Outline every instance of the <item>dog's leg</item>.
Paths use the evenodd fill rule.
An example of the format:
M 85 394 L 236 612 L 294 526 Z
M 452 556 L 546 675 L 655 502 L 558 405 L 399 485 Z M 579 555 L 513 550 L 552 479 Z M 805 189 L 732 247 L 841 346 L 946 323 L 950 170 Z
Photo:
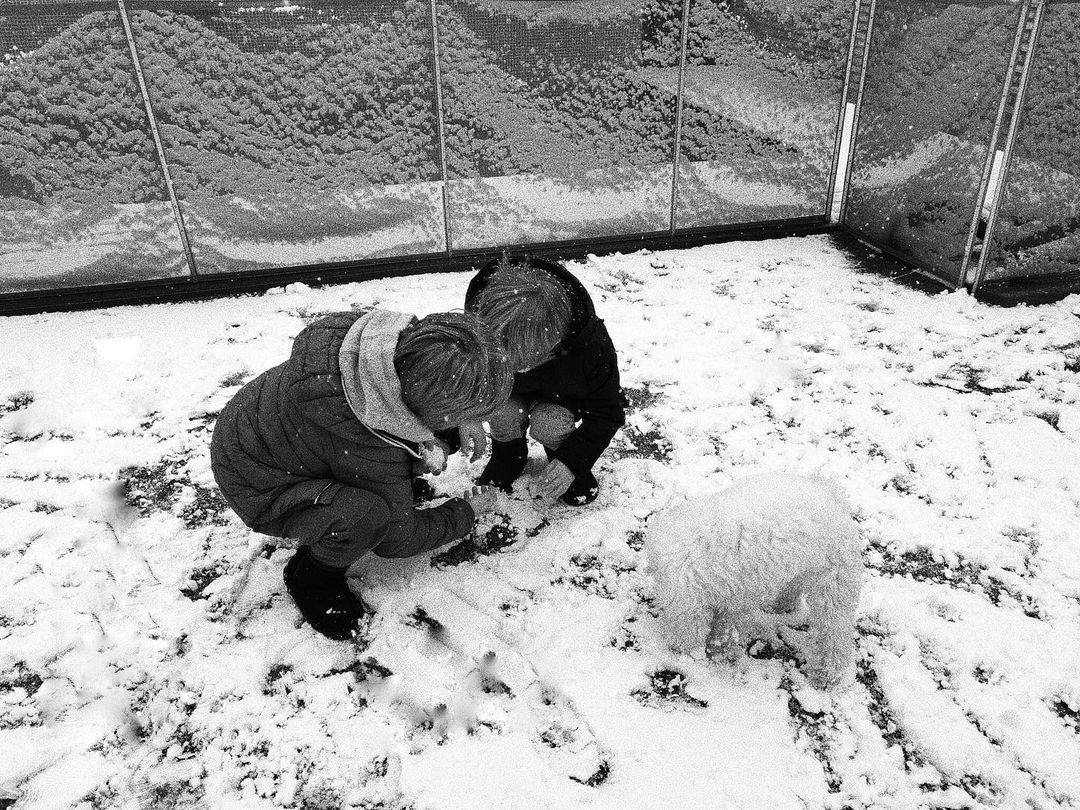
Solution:
M 739 630 L 744 647 L 751 639 L 759 639 L 776 648 L 780 647 L 783 643 L 779 633 L 784 628 L 797 627 L 807 624 L 809 617 L 809 610 L 805 600 L 800 593 L 796 593 L 783 603 L 787 610 L 783 611 L 771 611 L 759 608 L 748 610 L 745 614 L 739 615 L 734 620 Z M 774 608 L 780 603 L 774 603 Z
M 781 636 L 805 662 L 808 675 L 817 686 L 824 688 L 839 685 L 849 680 L 853 674 L 855 622 L 862 576 L 861 564 L 856 560 L 840 562 L 818 581 L 808 584 L 807 600 L 809 629 L 805 632 L 787 628 L 781 628 Z
M 739 627 L 735 617 L 727 611 L 718 611 L 713 619 L 706 642 L 706 652 L 710 658 L 721 660 L 730 664 L 735 662 L 739 657 L 748 639 Z

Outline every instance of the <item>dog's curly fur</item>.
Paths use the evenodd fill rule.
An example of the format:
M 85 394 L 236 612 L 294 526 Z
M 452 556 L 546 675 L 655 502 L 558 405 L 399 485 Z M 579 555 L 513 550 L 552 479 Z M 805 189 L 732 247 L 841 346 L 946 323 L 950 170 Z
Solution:
M 711 655 L 733 660 L 753 637 L 789 645 L 804 662 L 810 679 L 820 687 L 837 686 L 853 676 L 855 618 L 863 576 L 862 543 L 848 503 L 837 487 L 821 479 L 779 474 L 761 474 L 743 479 L 719 494 L 692 499 L 662 511 L 650 520 L 646 540 L 649 568 L 656 582 L 656 601 L 664 637 L 673 649 L 684 653 L 704 644 Z

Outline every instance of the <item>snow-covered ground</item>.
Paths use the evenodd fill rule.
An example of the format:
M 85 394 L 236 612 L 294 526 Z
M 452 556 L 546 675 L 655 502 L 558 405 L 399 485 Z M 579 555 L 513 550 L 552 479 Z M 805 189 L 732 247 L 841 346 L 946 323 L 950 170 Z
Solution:
M 209 472 L 207 448 L 215 414 L 243 381 L 286 357 L 293 336 L 319 313 L 374 304 L 422 313 L 461 305 L 466 274 L 411 277 L 313 290 L 300 285 L 239 299 L 2 319 L 0 389 L 0 807 L 477 808 L 1078 807 L 1080 796 L 1080 297 L 1038 308 L 992 309 L 960 294 L 926 295 L 856 271 L 825 236 L 590 259 L 572 266 L 591 290 L 614 339 L 632 404 L 628 425 L 598 465 L 603 491 L 593 506 L 538 515 L 525 501 L 505 501 L 506 523 L 427 559 L 366 562 L 357 573 L 378 614 L 359 645 L 332 643 L 302 625 L 280 582 L 289 550 L 245 528 L 223 508 Z M 667 652 L 658 639 L 640 545 L 648 514 L 691 493 L 717 491 L 739 476 L 762 469 L 822 473 L 848 491 L 866 538 L 869 575 L 860 610 L 858 680 L 845 693 L 817 693 L 785 655 L 759 650 L 735 669 Z M 449 492 L 464 487 L 467 471 L 460 457 L 435 486 Z

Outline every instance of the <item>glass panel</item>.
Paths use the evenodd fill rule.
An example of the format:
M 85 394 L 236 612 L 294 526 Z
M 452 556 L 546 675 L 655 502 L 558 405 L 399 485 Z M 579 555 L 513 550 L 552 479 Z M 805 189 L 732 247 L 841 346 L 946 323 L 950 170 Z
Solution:
M 796 4 L 785 0 L 693 0 L 685 75 L 677 219 L 678 227 L 743 223 L 825 214 L 854 3 L 850 0 L 816 0 Z M 665 87 L 675 90 L 678 72 L 670 71 L 663 78 Z
M 985 280 L 1072 273 L 1080 274 L 1080 94 L 1080 3 L 1047 4 L 1042 29 L 1035 51 L 1030 77 L 997 224 L 993 237 L 994 252 L 989 258 Z
M 445 248 L 434 105 L 434 52 L 428 3 L 417 0 L 373 0 L 365 3 L 323 2 L 255 7 L 236 2 L 175 4 L 177 11 L 144 4 L 130 14 L 178 197 L 200 273 L 228 272 L 438 251 Z
M 438 5 L 450 198 L 452 247 L 464 248 L 659 231 L 669 228 L 676 94 L 655 76 L 677 66 L 682 3 L 677 0 L 449 0 Z
M 0 5 L 0 293 L 7 293 L 160 278 L 188 273 L 175 217 L 167 196 L 130 55 L 116 6 L 89 3 L 56 5 Z
M 878 0 L 845 221 L 855 233 L 956 284 L 976 202 L 981 175 L 997 112 L 1019 16 L 1019 4 L 951 4 L 897 0 Z

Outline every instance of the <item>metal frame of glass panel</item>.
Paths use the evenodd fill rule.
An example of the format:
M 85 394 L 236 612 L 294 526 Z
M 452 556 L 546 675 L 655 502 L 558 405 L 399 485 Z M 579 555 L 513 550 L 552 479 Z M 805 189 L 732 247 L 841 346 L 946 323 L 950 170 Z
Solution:
M 1025 62 L 1025 69 L 1013 103 L 1000 171 L 991 187 L 985 239 L 972 284 L 974 292 L 984 285 L 1044 284 L 1063 287 L 1080 279 L 1080 145 L 1075 125 L 1080 106 L 1076 96 L 1077 56 L 1080 52 L 1080 2 L 1038 3 L 1028 34 L 1034 43 Z
M 546 2 L 526 3 L 501 0 L 388 0 L 372 4 L 373 8 L 411 3 L 416 24 L 430 33 L 430 46 L 422 59 L 429 67 L 416 69 L 414 73 L 428 76 L 429 92 L 432 109 L 431 129 L 433 133 L 431 180 L 435 197 L 427 202 L 429 223 L 439 231 L 437 242 L 417 252 L 413 243 L 391 240 L 381 251 L 382 261 L 394 266 L 435 269 L 451 263 L 438 264 L 438 256 L 455 255 L 457 263 L 505 247 L 529 246 L 533 250 L 576 250 L 582 245 L 595 243 L 599 249 L 606 244 L 675 244 L 669 238 L 684 233 L 693 243 L 751 228 L 756 232 L 782 232 L 786 228 L 803 231 L 821 230 L 828 221 L 836 222 L 848 199 L 850 184 L 844 182 L 849 168 L 857 165 L 856 150 L 861 140 L 865 147 L 867 134 L 860 116 L 871 38 L 875 33 L 874 6 L 889 0 L 849 0 L 851 27 L 847 34 L 846 61 L 842 89 L 830 145 L 830 159 L 824 212 L 781 219 L 771 226 L 764 220 L 758 220 L 761 226 L 724 224 L 729 221 L 721 211 L 696 220 L 684 220 L 680 202 L 689 191 L 682 186 L 689 175 L 679 169 L 687 155 L 687 106 L 689 53 L 694 35 L 695 0 L 638 0 L 628 16 L 629 0 L 614 0 L 605 14 L 610 18 L 594 25 L 584 11 L 587 3 L 560 4 L 563 8 L 553 13 Z M 660 53 L 659 70 L 653 72 L 646 80 L 658 88 L 664 83 L 663 70 L 671 71 L 673 106 L 669 127 L 668 158 L 670 165 L 664 172 L 666 180 L 657 179 L 658 204 L 655 215 L 642 213 L 619 219 L 606 218 L 590 224 L 588 210 L 578 225 L 558 223 L 546 230 L 544 225 L 523 227 L 519 223 L 514 233 L 489 227 L 489 232 L 469 233 L 469 219 L 455 221 L 455 204 L 461 205 L 461 188 L 455 189 L 455 184 L 469 180 L 470 174 L 451 166 L 446 99 L 447 88 L 452 88 L 456 77 L 445 75 L 449 58 L 453 73 L 453 53 L 447 53 L 441 27 L 454 24 L 453 14 L 469 16 L 485 30 L 484 14 L 493 20 L 498 13 L 506 17 L 493 28 L 495 47 L 475 49 L 488 67 L 517 58 L 501 75 L 513 86 L 514 81 L 537 101 L 537 110 L 558 110 L 585 111 L 586 116 L 593 114 L 587 95 L 578 92 L 558 71 L 575 58 L 558 39 L 569 35 L 556 29 L 563 24 L 551 19 L 567 15 L 585 36 L 573 41 L 588 56 L 592 47 L 607 60 L 615 80 L 636 79 L 640 63 L 626 47 L 631 41 L 634 29 L 623 24 L 641 25 L 641 48 L 653 48 L 653 59 Z M 151 281 L 153 273 L 134 274 L 143 281 L 113 283 L 109 278 L 94 277 L 92 288 L 77 285 L 75 297 L 82 295 L 92 298 L 94 290 L 108 290 L 119 295 L 128 288 L 136 298 L 140 284 L 147 289 L 174 289 L 177 283 L 168 279 L 190 280 L 194 288 L 204 285 L 194 277 L 207 271 L 238 277 L 237 273 L 252 275 L 251 284 L 258 286 L 258 278 L 285 277 L 291 272 L 307 276 L 312 271 L 303 269 L 307 261 L 296 261 L 276 255 L 273 260 L 244 265 L 250 268 L 220 267 L 199 259 L 198 239 L 191 239 L 184 194 L 177 190 L 170 153 L 170 139 L 177 137 L 177 129 L 169 118 L 169 111 L 161 112 L 155 82 L 161 79 L 161 66 L 152 64 L 149 73 L 144 69 L 147 56 L 141 48 L 139 23 L 132 24 L 131 16 L 170 4 L 156 0 L 116 0 L 112 2 L 89 0 L 78 3 L 29 2 L 25 0 L 0 0 L 0 17 L 13 11 L 46 19 L 51 9 L 62 8 L 116 13 L 123 29 L 145 121 L 147 145 L 141 148 L 152 156 L 162 188 L 159 202 L 171 208 L 169 228 L 175 241 L 174 258 L 181 262 L 181 269 L 155 255 L 150 257 L 162 282 Z M 1019 110 L 1025 95 L 1027 74 L 1036 48 L 1035 39 L 1039 23 L 1025 36 L 1025 20 L 1031 19 L 1027 11 L 1036 10 L 1041 14 L 1043 0 L 1025 0 L 1017 26 L 1013 58 L 1009 63 L 1007 79 L 1002 82 L 999 114 L 988 139 L 989 150 L 983 159 L 963 263 L 965 271 L 954 283 L 966 282 L 976 289 L 984 276 L 1003 199 L 1008 199 L 1007 184 L 1016 159 L 1014 145 L 1022 118 Z M 523 37 L 534 36 L 538 27 L 549 26 L 548 35 L 570 60 L 534 60 L 510 54 L 521 43 L 499 41 L 501 23 L 506 33 L 517 31 L 514 15 L 521 17 L 523 8 L 529 18 Z M 326 268 L 328 276 L 354 269 L 362 275 L 380 274 L 374 257 L 381 252 L 362 249 L 358 252 L 309 256 L 313 268 Z M 51 293 L 61 298 L 72 291 L 66 287 L 49 288 L 44 279 L 34 287 L 12 293 L 4 290 L 4 279 L 0 277 L 0 309 L 8 302 L 47 301 Z M 512 179 L 522 169 L 504 161 L 511 170 L 509 183 L 524 188 L 515 192 L 533 200 L 543 198 L 551 179 L 539 174 L 540 183 L 528 190 L 525 181 Z M 196 0 L 173 0 L 172 7 L 184 14 L 202 8 L 206 14 L 224 7 L 220 4 L 200 2 Z M 502 201 L 497 193 L 491 200 L 479 199 L 480 208 L 472 213 L 483 219 L 498 219 Z M 477 159 L 497 167 L 500 148 L 507 151 L 505 132 L 502 145 L 496 139 L 481 148 L 489 148 L 489 154 L 480 154 Z M 601 182 L 592 189 L 578 179 L 570 182 L 570 189 L 607 192 Z M 278 10 L 267 8 L 268 25 L 276 24 L 282 19 Z M 309 0 L 309 10 L 334 0 Z M 632 143 L 636 136 L 631 128 L 621 137 Z M 591 78 L 602 84 L 608 77 L 601 71 Z M 548 149 L 547 158 L 551 157 L 550 145 L 539 144 L 537 155 Z M 527 219 L 531 216 L 527 203 L 522 210 Z M 555 195 L 547 204 L 562 204 Z M 623 13 L 624 23 L 611 23 Z M 460 29 L 468 38 L 477 32 Z M 922 270 L 934 275 L 934 268 L 924 266 Z M 597 123 L 605 113 L 596 109 Z M 483 46 L 482 37 L 470 45 Z M 481 169 L 477 179 L 491 173 Z M 68 277 L 67 283 L 81 278 L 77 275 Z M 736 1 L 736 11 L 745 4 Z M 149 61 L 155 62 L 152 47 Z M 0 165 L 0 181 L 5 176 Z M 642 109 L 646 116 L 655 112 Z M 650 36 L 659 39 L 646 43 Z M 285 10 L 301 8 L 289 5 Z M 558 169 L 558 159 L 551 163 Z M 527 168 L 528 161 L 518 161 Z M 537 111 L 524 113 L 526 118 Z M 0 275 L 4 266 L 0 258 Z M 4 243 L 0 233 L 0 249 Z M 551 175 L 557 180 L 560 172 Z M 1000 142 L 1005 148 L 995 148 Z
M 920 271 L 954 287 L 961 285 L 968 252 L 969 225 L 985 189 L 984 169 L 1001 124 L 996 117 L 1000 97 L 1013 70 L 1009 49 L 1024 18 L 1020 5 L 1005 3 L 907 3 L 900 0 L 878 0 L 864 97 L 854 149 L 854 167 L 844 207 L 843 226 L 861 238 L 918 267 Z

